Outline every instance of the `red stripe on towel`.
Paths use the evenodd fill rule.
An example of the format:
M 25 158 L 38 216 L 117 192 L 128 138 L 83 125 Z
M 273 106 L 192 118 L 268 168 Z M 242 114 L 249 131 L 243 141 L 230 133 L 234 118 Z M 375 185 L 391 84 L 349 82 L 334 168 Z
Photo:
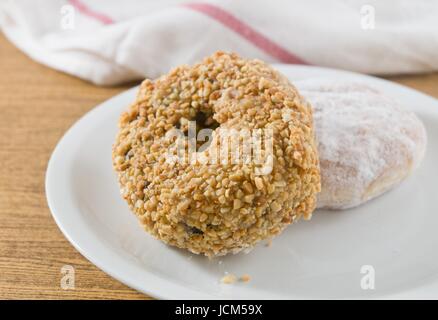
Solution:
M 79 11 L 83 14 L 101 22 L 104 24 L 110 24 L 114 23 L 114 20 L 108 16 L 104 14 L 95 11 L 91 9 L 80 0 L 68 0 L 69 3 Z
M 308 64 L 308 63 L 271 40 L 253 28 L 230 13 L 221 8 L 211 4 L 203 3 L 190 3 L 182 5 L 183 6 L 199 12 L 216 20 L 243 37 L 260 49 L 284 63 L 299 64 Z

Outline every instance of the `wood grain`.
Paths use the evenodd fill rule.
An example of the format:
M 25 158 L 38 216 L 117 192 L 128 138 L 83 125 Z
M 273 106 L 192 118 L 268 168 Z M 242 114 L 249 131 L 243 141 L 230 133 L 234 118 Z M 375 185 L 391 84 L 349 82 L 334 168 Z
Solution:
M 0 33 L 0 157 L 1 161 L 0 170 L 0 299 L 145 299 L 150 298 L 125 286 L 102 272 L 78 253 L 63 236 L 52 219 L 45 199 L 44 181 L 47 162 L 54 147 L 65 131 L 80 117 L 99 103 L 133 85 L 129 85 L 109 88 L 97 87 L 73 77 L 52 70 L 34 62 L 14 47 Z M 438 97 L 438 74 L 390 77 L 390 79 Z M 75 290 L 63 290 L 60 285 L 61 269 L 63 265 L 73 265 L 76 271 Z
M 97 104 L 133 85 L 110 88 L 97 87 L 75 78 L 52 70 L 34 62 L 19 51 L 0 34 L 0 158 L 2 162 L 0 166 L 0 298 L 5 299 L 142 299 L 149 298 L 129 288 L 105 274 L 78 253 L 63 236 L 52 219 L 45 199 L 44 182 L 47 162 L 54 147 L 65 131 L 80 117 Z M 75 290 L 61 290 L 61 268 L 65 265 L 72 265 L 75 269 Z

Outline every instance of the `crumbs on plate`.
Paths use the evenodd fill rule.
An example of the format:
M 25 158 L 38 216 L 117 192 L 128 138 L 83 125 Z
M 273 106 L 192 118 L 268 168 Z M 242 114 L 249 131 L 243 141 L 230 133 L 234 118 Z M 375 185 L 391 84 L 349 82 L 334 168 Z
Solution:
M 244 282 L 246 283 L 250 281 L 251 279 L 251 277 L 247 274 L 245 274 L 238 278 L 237 276 L 233 274 L 227 273 L 226 275 L 221 278 L 221 283 L 226 284 L 232 284 L 238 281 Z

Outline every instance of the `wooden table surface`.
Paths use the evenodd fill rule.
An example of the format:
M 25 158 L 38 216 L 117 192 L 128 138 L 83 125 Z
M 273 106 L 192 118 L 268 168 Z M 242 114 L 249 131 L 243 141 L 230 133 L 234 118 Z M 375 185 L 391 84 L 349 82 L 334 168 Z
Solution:
M 0 235 L 0 299 L 147 299 L 150 298 L 133 290 L 115 280 L 101 271 L 77 252 L 61 233 L 51 216 L 46 202 L 44 181 L 46 168 L 50 155 L 56 144 L 66 130 L 79 118 L 97 104 L 135 84 L 109 88 L 98 87 L 78 79 L 45 67 L 31 60 L 6 40 L 0 32 Z M 389 79 L 438 97 L 438 74 L 410 76 L 397 76 Z M 61 269 L 65 264 L 75 267 L 75 290 L 62 290 L 60 283 L 62 277 Z

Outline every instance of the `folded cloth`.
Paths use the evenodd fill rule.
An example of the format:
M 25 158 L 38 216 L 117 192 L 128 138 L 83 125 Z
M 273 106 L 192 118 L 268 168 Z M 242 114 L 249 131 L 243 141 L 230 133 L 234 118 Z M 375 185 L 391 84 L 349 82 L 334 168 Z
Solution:
M 0 25 L 5 35 L 18 47 L 38 62 L 98 84 L 110 85 L 145 77 L 153 78 L 182 63 L 192 63 L 217 50 L 234 51 L 246 57 L 259 58 L 269 62 L 305 64 L 333 67 L 374 74 L 412 73 L 438 70 L 438 1 L 420 0 L 369 0 L 365 1 L 353 0 L 281 0 L 268 2 L 263 0 L 222 0 L 203 2 L 182 1 L 108 0 L 0 0 Z

